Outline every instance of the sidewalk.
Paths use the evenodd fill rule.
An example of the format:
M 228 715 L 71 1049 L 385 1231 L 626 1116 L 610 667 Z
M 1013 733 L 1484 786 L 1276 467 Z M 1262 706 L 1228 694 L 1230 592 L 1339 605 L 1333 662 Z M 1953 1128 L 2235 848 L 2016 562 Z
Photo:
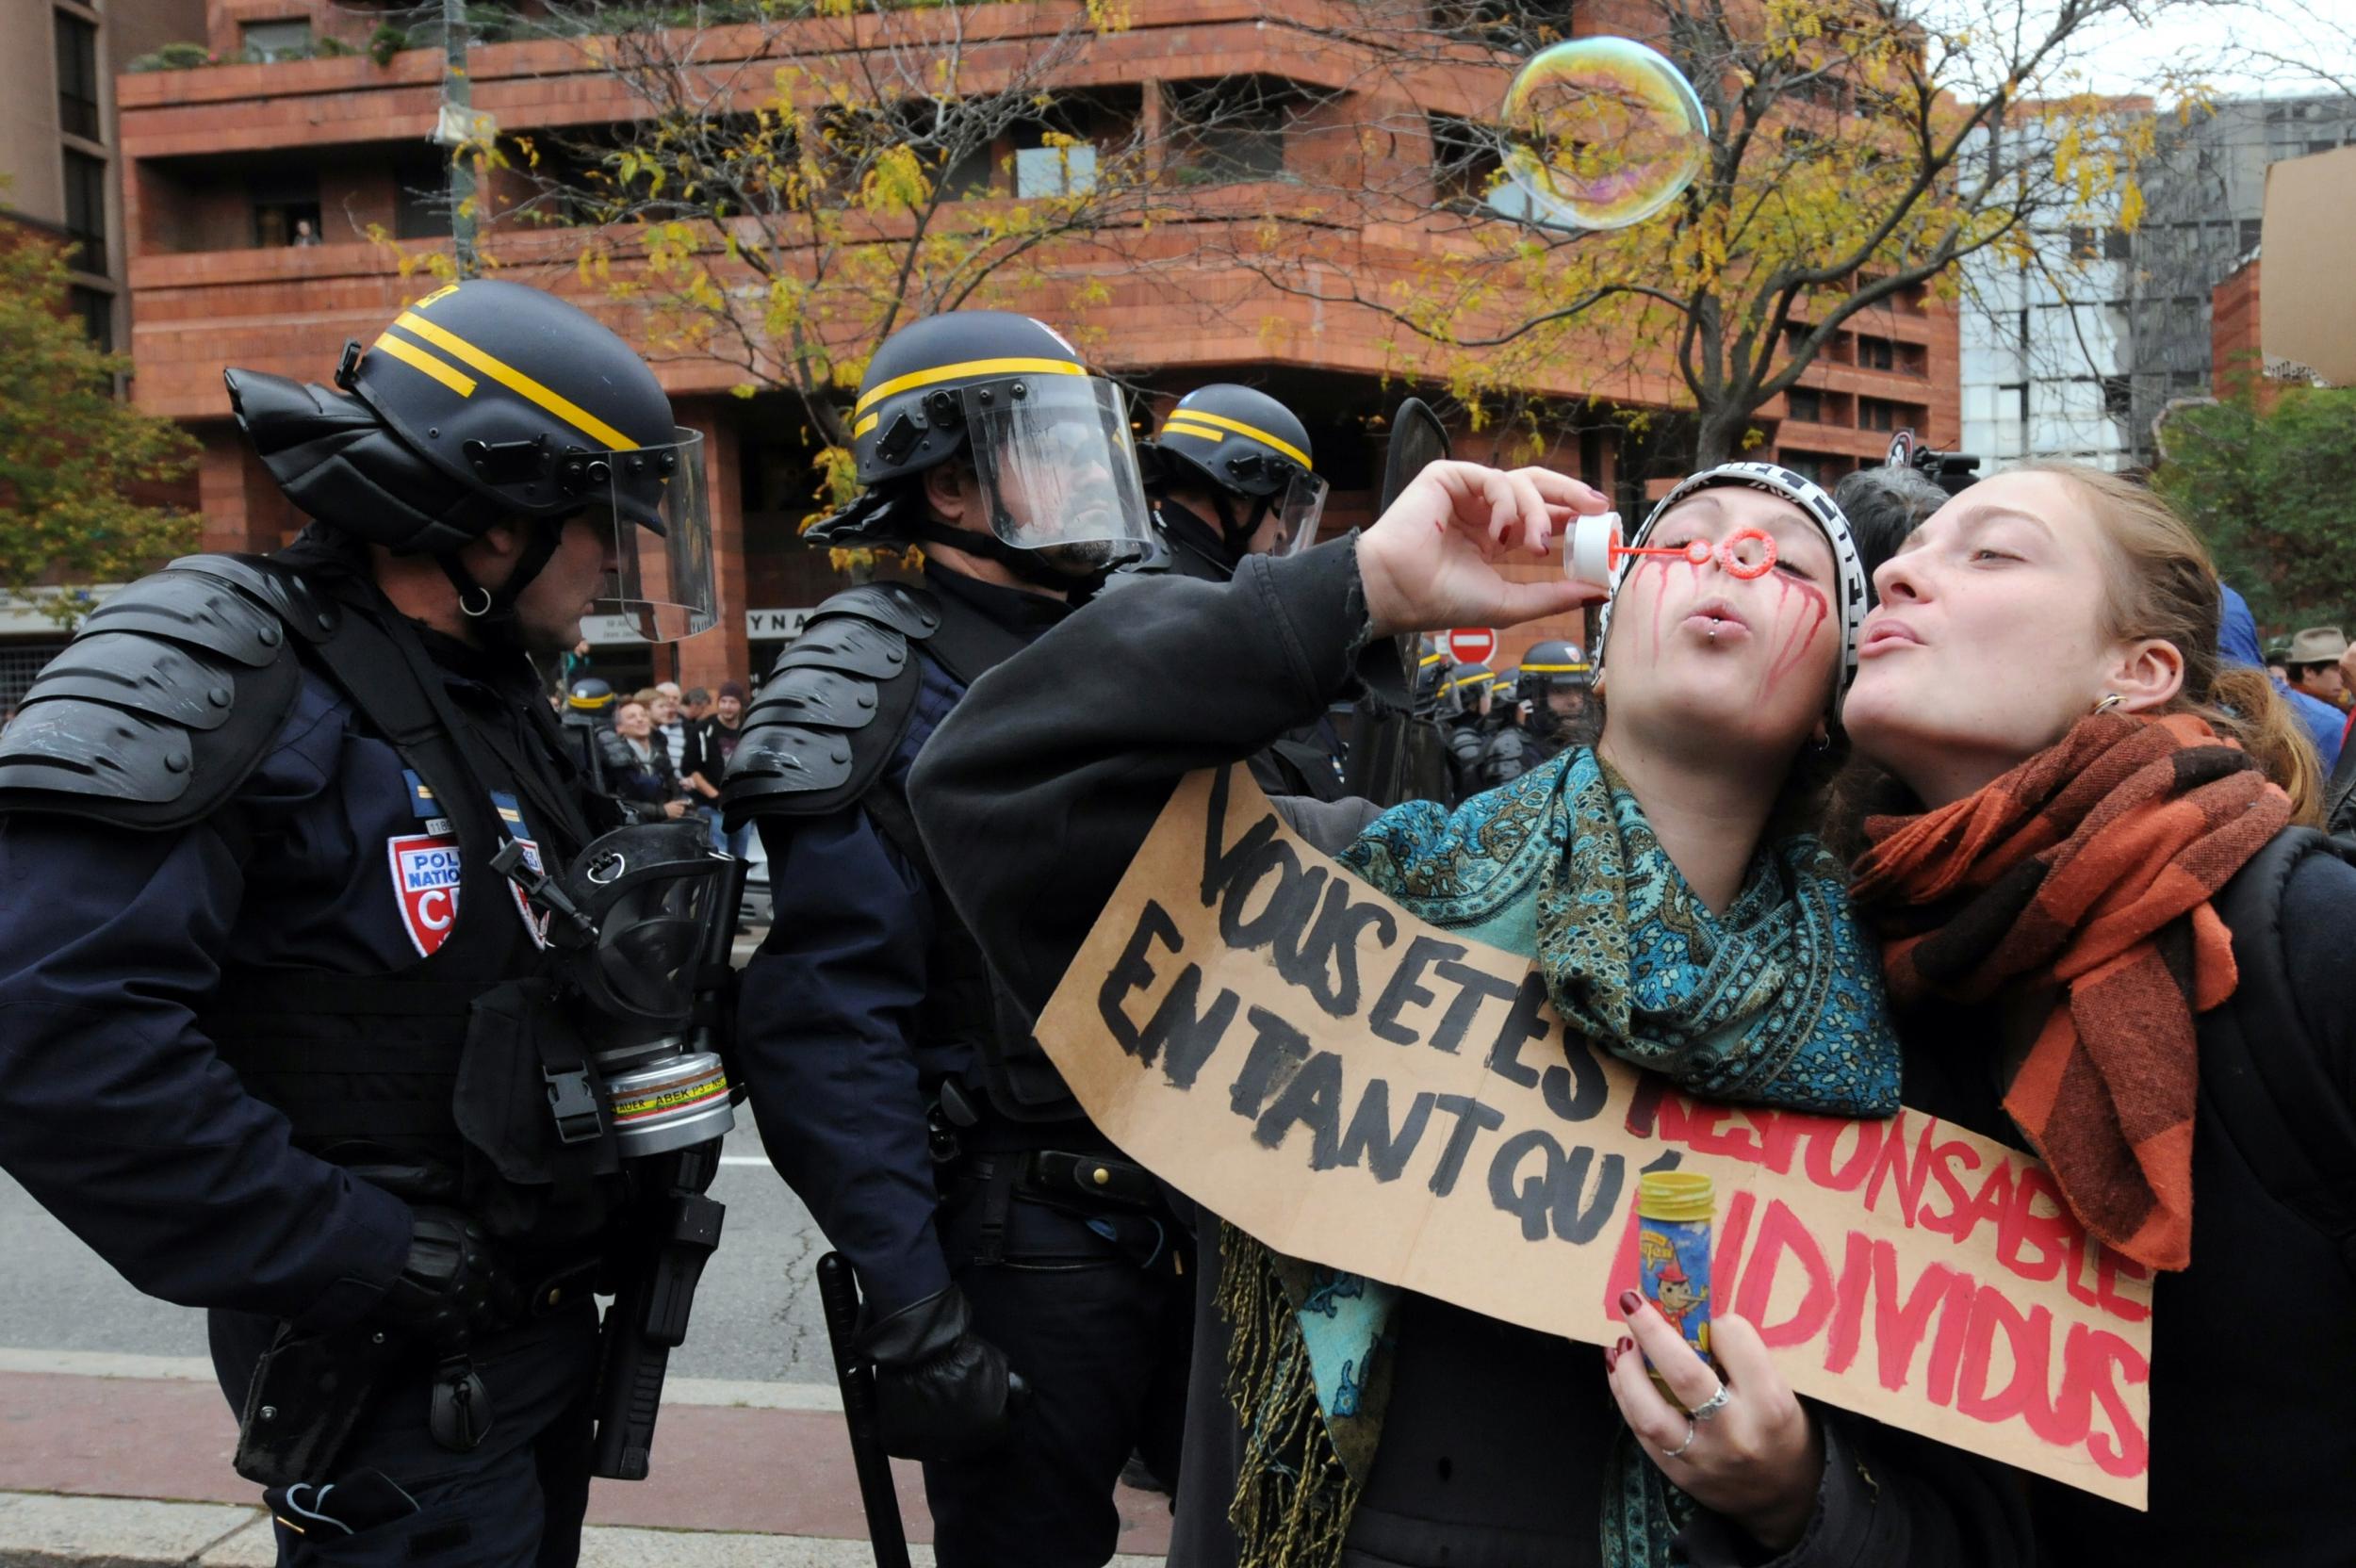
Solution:
M 253 1488 L 230 1470 L 235 1423 L 203 1363 L 159 1358 L 16 1354 L 0 1369 L 0 1568 L 186 1564 L 225 1567 L 273 1562 L 270 1527 Z M 666 1396 L 650 1479 L 635 1483 L 597 1481 L 592 1494 L 583 1568 L 857 1568 L 871 1561 L 847 1445 L 831 1389 L 798 1384 L 689 1382 Z M 1169 1519 L 1163 1497 L 1122 1490 L 1122 1568 L 1153 1568 L 1168 1546 Z M 894 1462 L 904 1522 L 911 1543 L 930 1541 L 916 1466 Z M 45 1361 L 60 1370 L 23 1370 Z

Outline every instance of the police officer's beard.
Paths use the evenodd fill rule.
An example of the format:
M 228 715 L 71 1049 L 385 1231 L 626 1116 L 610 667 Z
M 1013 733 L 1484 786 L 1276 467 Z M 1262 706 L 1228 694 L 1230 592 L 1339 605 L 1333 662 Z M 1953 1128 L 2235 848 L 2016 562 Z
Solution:
M 1076 579 L 1086 578 L 1108 570 L 1121 557 L 1121 553 L 1111 542 L 1088 541 L 1044 547 L 1033 553 L 1057 573 Z

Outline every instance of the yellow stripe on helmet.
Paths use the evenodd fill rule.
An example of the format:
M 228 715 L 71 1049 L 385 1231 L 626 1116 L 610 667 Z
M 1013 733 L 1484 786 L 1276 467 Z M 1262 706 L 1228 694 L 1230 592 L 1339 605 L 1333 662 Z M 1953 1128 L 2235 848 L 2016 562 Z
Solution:
M 1221 433 L 1204 426 L 1186 422 L 1174 415 L 1164 426 L 1160 433 L 1165 436 L 1171 434 L 1183 434 L 1216 443 L 1222 441 L 1226 438 Z
M 1524 673 L 1590 673 L 1593 667 L 1590 663 L 1581 662 L 1566 664 L 1543 664 L 1524 663 L 1517 668 Z
M 1274 435 L 1240 421 L 1191 408 L 1180 407 L 1170 416 L 1171 421 L 1185 420 L 1208 425 L 1256 440 L 1277 450 L 1307 469 L 1313 467 L 1308 455 L 1298 448 Z
M 862 438 L 875 427 L 879 420 L 879 415 L 871 414 L 860 419 L 855 426 L 853 433 L 855 440 Z
M 491 379 L 497 381 L 612 450 L 630 450 L 643 445 L 554 391 L 445 329 L 408 310 L 396 318 L 394 326 L 432 344 Z
M 1088 376 L 1088 370 L 1077 362 L 1044 358 L 1014 357 L 967 361 L 909 373 L 879 384 L 861 395 L 855 405 L 854 416 L 864 416 L 873 404 L 896 393 L 960 378 L 1000 375 L 1037 374 Z
M 478 384 L 475 380 L 416 345 L 386 333 L 376 341 L 372 348 L 425 374 L 448 387 L 462 398 L 470 398 Z

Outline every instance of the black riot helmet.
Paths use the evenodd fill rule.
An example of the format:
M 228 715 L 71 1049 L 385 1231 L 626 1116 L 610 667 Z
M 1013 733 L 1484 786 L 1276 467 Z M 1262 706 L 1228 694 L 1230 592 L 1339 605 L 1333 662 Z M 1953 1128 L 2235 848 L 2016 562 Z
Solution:
M 608 682 L 598 678 L 583 678 L 575 681 L 566 695 L 566 707 L 569 712 L 607 716 L 615 706 L 615 695 Z
M 627 342 L 579 308 L 539 288 L 504 281 L 468 280 L 439 288 L 401 311 L 368 349 L 349 343 L 333 389 L 243 369 L 225 372 L 234 411 L 273 478 L 298 506 L 329 527 L 399 552 L 434 554 L 450 575 L 466 613 L 498 623 L 553 552 L 562 522 L 581 514 L 613 531 L 620 579 L 597 608 L 634 617 L 649 640 L 671 640 L 706 629 L 717 619 L 702 435 L 676 426 L 669 401 L 651 369 Z M 455 552 L 500 522 L 539 525 L 513 577 L 495 594 L 468 580 Z
M 869 362 L 852 415 L 856 476 L 863 493 L 847 507 L 807 531 L 820 544 L 938 543 L 987 555 L 1028 578 L 1043 575 L 1036 552 L 1064 546 L 1105 547 L 1104 559 L 1144 551 L 1152 535 L 1121 389 L 1090 372 L 1068 340 L 1033 318 L 997 311 L 957 311 L 919 320 L 887 338 Z M 990 530 L 987 534 L 952 528 L 932 517 L 917 482 L 927 470 L 960 457 L 972 463 Z
M 1536 699 L 1545 692 L 1565 689 L 1587 689 L 1593 685 L 1592 665 L 1579 647 L 1565 640 L 1547 640 L 1535 644 L 1528 650 L 1518 671 L 1521 694 Z
M 1489 692 L 1497 678 L 1493 670 L 1485 664 L 1469 663 L 1453 665 L 1441 688 L 1439 712 L 1443 718 L 1457 718 L 1479 714 L 1482 696 Z
M 1139 445 L 1148 488 L 1155 493 L 1171 488 L 1207 490 L 1218 506 L 1224 546 L 1239 560 L 1272 512 L 1281 525 L 1269 554 L 1290 555 L 1314 540 L 1327 494 L 1327 482 L 1313 471 L 1311 440 L 1304 425 L 1285 405 L 1265 393 L 1234 384 L 1213 384 L 1189 392 L 1177 402 L 1154 437 Z

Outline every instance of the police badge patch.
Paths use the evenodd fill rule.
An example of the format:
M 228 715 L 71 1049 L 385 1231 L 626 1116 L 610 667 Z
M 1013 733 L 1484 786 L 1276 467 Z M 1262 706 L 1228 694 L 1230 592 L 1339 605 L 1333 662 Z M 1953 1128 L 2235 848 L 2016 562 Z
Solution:
M 417 834 L 394 836 L 386 840 L 393 881 L 403 925 L 421 957 L 433 956 L 455 923 L 461 877 L 460 847 L 454 837 Z

